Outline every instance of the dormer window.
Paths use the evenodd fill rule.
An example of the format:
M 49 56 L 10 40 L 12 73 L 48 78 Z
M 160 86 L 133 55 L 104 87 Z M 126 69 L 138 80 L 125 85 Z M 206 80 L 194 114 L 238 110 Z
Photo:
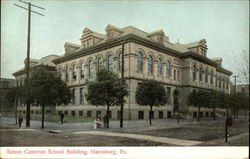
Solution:
M 157 42 L 158 42 L 162 43 L 163 41 L 163 37 L 165 36 L 165 32 L 164 34 L 163 30 L 158 30 L 154 32 L 148 34 L 147 37 L 148 37 L 153 40 Z
M 106 33 L 107 39 L 113 38 L 121 34 L 122 33 L 124 32 L 119 28 L 114 26 L 113 26 L 109 24 L 108 24 L 105 30 L 106 30 Z

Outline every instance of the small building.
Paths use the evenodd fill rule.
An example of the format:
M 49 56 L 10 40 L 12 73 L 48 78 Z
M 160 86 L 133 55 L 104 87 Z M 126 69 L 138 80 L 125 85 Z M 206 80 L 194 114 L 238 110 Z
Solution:
M 15 107 L 14 103 L 11 102 L 7 95 L 11 88 L 15 86 L 15 79 L 4 78 L 0 78 L 0 88 L 1 92 L 0 99 L 0 112 L 14 112 Z

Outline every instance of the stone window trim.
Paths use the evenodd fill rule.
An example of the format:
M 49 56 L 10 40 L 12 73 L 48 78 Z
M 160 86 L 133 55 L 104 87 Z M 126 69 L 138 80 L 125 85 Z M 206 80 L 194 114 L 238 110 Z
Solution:
M 163 74 L 163 61 L 161 57 L 160 56 L 157 60 L 157 72 L 158 76 L 162 76 Z
M 149 75 L 153 75 L 154 71 L 153 72 L 154 68 L 154 62 L 153 57 L 154 56 L 150 55 L 148 57 L 148 73 Z
M 113 69 L 113 55 L 109 54 L 111 55 L 108 55 L 108 59 L 107 64 L 108 71 L 112 71 Z
M 136 64 L 137 70 L 136 68 L 137 72 L 142 73 L 143 72 L 144 60 L 143 53 L 140 49 L 138 52 L 137 50 L 136 57 Z

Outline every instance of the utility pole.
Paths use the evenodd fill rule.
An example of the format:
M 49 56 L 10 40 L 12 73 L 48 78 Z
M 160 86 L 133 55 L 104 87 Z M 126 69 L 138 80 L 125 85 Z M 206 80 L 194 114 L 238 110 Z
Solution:
M 31 12 L 35 13 L 39 15 L 44 16 L 44 15 L 38 12 L 32 11 L 31 8 L 32 6 L 40 9 L 45 10 L 45 9 L 39 6 L 26 2 L 25 2 L 21 0 L 18 1 L 28 5 L 28 9 L 22 6 L 15 4 L 14 5 L 18 7 L 23 9 L 28 10 L 28 27 L 27 44 L 27 55 L 25 68 L 26 70 L 26 81 L 29 77 L 30 63 L 30 41 L 31 25 Z M 28 98 L 26 110 L 26 127 L 30 127 L 30 103 L 29 98 Z
M 125 83 L 124 78 L 124 45 L 125 41 L 126 40 L 122 41 L 122 60 L 121 73 L 121 77 L 122 83 L 124 86 L 124 81 Z M 124 105 L 123 99 L 122 99 L 120 113 L 120 128 L 123 128 L 123 119 Z M 123 98 L 125 97 L 121 97 Z
M 231 76 L 234 77 L 235 81 L 234 79 L 234 94 L 236 94 L 236 78 L 240 76 L 233 75 L 235 76 Z

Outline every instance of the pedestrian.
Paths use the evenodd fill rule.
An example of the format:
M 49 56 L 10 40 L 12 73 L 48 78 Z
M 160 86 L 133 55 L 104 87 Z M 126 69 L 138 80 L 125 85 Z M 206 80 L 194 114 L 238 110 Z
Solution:
M 62 112 L 61 111 L 60 116 L 61 124 L 63 124 L 64 118 L 64 113 Z
M 21 128 L 22 123 L 23 119 L 21 114 L 18 115 L 18 120 L 19 128 Z

